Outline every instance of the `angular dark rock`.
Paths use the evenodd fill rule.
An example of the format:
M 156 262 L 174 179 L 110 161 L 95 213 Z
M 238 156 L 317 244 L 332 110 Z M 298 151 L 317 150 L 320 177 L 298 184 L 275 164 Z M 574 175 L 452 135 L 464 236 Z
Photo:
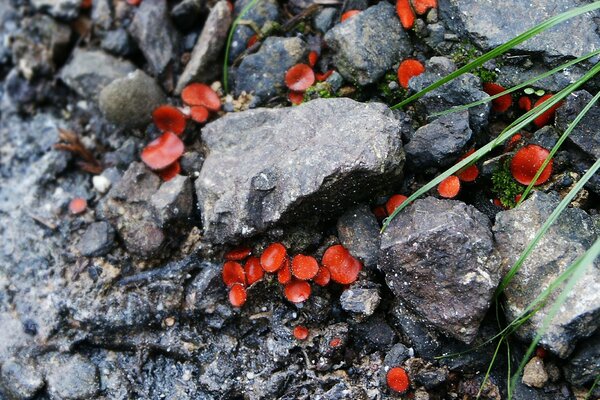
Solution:
M 333 62 L 340 74 L 345 78 L 360 85 L 365 85 L 375 82 L 380 78 L 394 65 L 411 54 L 412 48 L 408 36 L 402 27 L 393 6 L 386 2 L 380 2 L 341 24 L 334 26 L 325 36 L 326 43 L 334 53 Z
M 99 390 L 98 372 L 96 366 L 83 356 L 78 354 L 73 355 L 67 354 L 51 354 L 45 358 L 42 366 L 45 371 L 48 395 L 52 398 L 68 400 L 81 400 L 94 397 Z
M 108 121 L 124 128 L 143 128 L 152 122 L 152 113 L 154 109 L 166 102 L 166 97 L 162 89 L 155 81 L 155 80 L 139 69 L 125 77 L 114 80 L 101 91 L 99 97 L 99 105 L 102 112 Z
M 439 118 L 429 124 L 423 126 L 415 131 L 405 149 L 408 163 L 413 165 L 417 171 L 423 171 L 432 168 L 444 168 L 453 164 L 459 157 L 463 155 L 467 144 L 471 138 L 472 132 L 469 126 L 469 115 L 468 111 L 463 111 L 449 114 Z
M 275 0 L 266 0 L 258 2 L 248 10 L 243 19 L 247 21 L 251 21 L 258 29 L 262 28 L 264 24 L 270 21 L 275 22 L 279 22 L 281 13 L 279 3 Z M 255 32 L 250 26 L 241 24 L 236 27 L 233 37 L 230 49 L 229 62 L 231 63 L 246 49 L 248 41 Z M 249 4 L 251 0 L 241 0 L 234 3 L 234 18 L 240 15 L 243 9 Z
M 340 303 L 343 309 L 347 311 L 364 315 L 369 316 L 373 314 L 378 306 L 381 300 L 378 288 L 357 288 L 351 287 L 343 292 L 340 298 Z
M 158 190 L 151 196 L 150 203 L 154 208 L 156 218 L 160 225 L 163 226 L 177 220 L 187 219 L 192 213 L 193 206 L 192 183 L 190 179 L 181 175 L 177 175 L 176 177 L 162 184 Z
M 79 14 L 81 7 L 81 0 L 31 0 L 31 5 L 37 10 L 44 12 L 46 12 L 57 19 L 70 20 L 76 19 Z
M 117 79 L 125 76 L 136 69 L 134 65 L 128 61 L 120 60 L 101 51 L 95 50 L 86 50 L 78 48 L 73 51 L 71 60 L 64 66 L 60 72 L 60 77 L 67 85 L 81 96 L 87 99 L 96 99 L 101 90 L 111 82 Z
M 338 14 L 338 9 L 334 7 L 326 7 L 316 12 L 313 18 L 313 23 L 316 29 L 320 31 L 321 33 L 325 33 L 331 29 L 336 22 L 335 18 Z
M 107 31 L 101 41 L 101 47 L 108 52 L 115 55 L 125 57 L 130 56 L 137 51 L 137 47 L 130 35 L 124 28 L 118 28 L 118 29 Z
M 572 143 L 588 157 L 593 162 L 600 157 L 600 132 L 598 129 L 600 122 L 600 108 L 596 103 L 587 113 L 568 137 L 567 141 Z M 566 98 L 564 104 L 556 111 L 556 127 L 561 133 L 565 131 L 568 126 L 591 100 L 593 96 L 588 92 L 584 90 L 580 90 L 573 93 Z
M 170 19 L 166 0 L 144 0 L 140 4 L 136 11 L 133 21 L 129 27 L 129 31 L 140 49 L 155 75 L 163 74 L 168 64 L 178 59 L 179 39 L 179 35 L 175 29 Z
M 105 30 L 109 30 L 113 22 L 114 14 L 111 0 L 97 0 L 92 2 L 92 8 L 91 17 L 95 26 L 101 29 Z
M 1 365 L 0 376 L 0 389 L 4 389 L 9 398 L 21 400 L 33 398 L 36 393 L 44 386 L 44 380 L 42 374 L 32 360 L 12 358 L 6 361 Z
M 505 313 L 509 321 L 513 320 L 579 256 L 592 245 L 597 236 L 591 217 L 579 208 L 567 208 L 545 234 L 518 271 L 504 292 L 506 302 Z M 600 326 L 600 265 L 597 260 L 593 265 L 588 265 L 584 276 L 573 288 L 561 310 L 559 317 L 554 319 L 541 339 L 540 344 L 562 358 L 568 356 L 573 350 L 577 341 L 590 335 Z M 498 250 L 502 258 L 502 267 L 504 272 L 514 265 L 529 242 L 558 204 L 560 198 L 555 194 L 546 194 L 542 192 L 536 192 L 517 208 L 498 213 L 494 230 Z M 536 331 L 541 328 L 544 320 L 558 295 L 555 290 L 546 301 L 546 305 L 536 313 L 517 331 L 517 335 L 527 341 L 532 339 Z
M 208 154 L 195 185 L 206 238 L 217 243 L 231 242 L 257 234 L 276 224 L 296 220 L 303 215 L 332 216 L 341 212 L 348 203 L 358 201 L 401 178 L 404 156 L 399 135 L 399 123 L 385 106 L 377 103 L 361 104 L 349 99 L 317 99 L 297 107 L 281 109 L 258 109 L 228 115 L 203 127 L 203 137 L 208 149 Z
M 337 226 L 338 236 L 342 245 L 348 249 L 352 255 L 360 260 L 367 267 L 373 267 L 376 265 L 380 241 L 380 228 L 376 218 L 367 205 L 360 205 L 349 210 L 338 219 Z
M 472 342 L 477 334 L 481 322 L 488 309 L 494 291 L 500 279 L 499 271 L 489 219 L 473 207 L 455 200 L 441 200 L 429 197 L 415 202 L 396 217 L 382 235 L 379 268 L 386 273 L 386 281 L 392 291 L 428 322 L 444 332 L 466 343 Z
M 376 350 L 388 352 L 392 347 L 397 338 L 397 335 L 387 322 L 382 318 L 378 316 L 374 316 L 363 322 L 352 326 L 352 336 L 355 341 L 359 341 L 365 344 L 360 346 L 362 349 L 364 345 L 366 351 Z
M 92 257 L 101 256 L 107 254 L 114 245 L 114 231 L 111 225 L 103 220 L 99 222 L 96 222 L 89 225 L 81 237 L 77 245 L 77 248 L 82 255 L 88 257 Z
M 593 336 L 586 340 L 582 340 L 567 362 L 564 366 L 564 372 L 566 380 L 573 385 L 578 386 L 582 386 L 590 384 L 600 375 L 600 335 L 597 331 Z
M 179 79 L 175 91 L 176 93 L 180 93 L 189 83 L 198 81 L 205 82 L 209 82 L 219 76 L 221 72 L 217 66 L 222 61 L 218 59 L 226 42 L 227 37 L 232 18 L 228 2 L 225 0 L 221 0 L 214 5 L 204 25 L 202 32 L 198 38 L 191 54 L 191 57 Z
M 199 22 L 201 17 L 206 11 L 207 5 L 205 0 L 184 0 L 173 7 L 170 14 L 174 24 L 180 29 L 187 30 L 193 28 Z
M 235 72 L 234 81 L 235 94 L 239 95 L 243 91 L 254 94 L 262 103 L 274 96 L 283 94 L 288 92 L 284 79 L 286 71 L 295 64 L 306 61 L 308 54 L 306 43 L 300 38 L 267 37 L 262 44 L 258 52 L 245 57 Z

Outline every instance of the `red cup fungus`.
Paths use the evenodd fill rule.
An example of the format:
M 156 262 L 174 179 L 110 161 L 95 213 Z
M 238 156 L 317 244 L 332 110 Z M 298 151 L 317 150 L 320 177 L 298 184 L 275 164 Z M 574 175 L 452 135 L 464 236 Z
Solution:
M 348 19 L 360 13 L 360 10 L 349 10 L 342 14 L 341 18 L 341 22 L 343 22 Z
M 355 282 L 362 268 L 362 264 L 351 255 L 350 252 L 341 245 L 335 245 L 328 248 L 325 252 L 322 259 L 322 263 L 329 271 L 332 280 L 341 284 L 347 285 Z
M 318 59 L 318 53 L 315 51 L 311 51 L 308 56 L 309 64 L 310 68 L 314 67 Z
M 292 278 L 292 272 L 289 264 L 289 260 L 286 256 L 286 261 L 285 259 L 284 264 L 277 272 L 277 278 L 279 283 L 283 285 L 287 284 L 287 283 L 291 282 Z
M 397 72 L 398 78 L 399 83 L 403 88 L 408 89 L 410 79 L 421 74 L 425 71 L 425 68 L 421 62 L 415 59 L 407 59 L 402 62 L 399 67 Z
M 207 108 L 203 106 L 192 106 L 190 109 L 190 115 L 191 119 L 199 123 L 204 123 L 208 120 L 209 116 L 209 112 Z
M 87 208 L 87 203 L 86 199 L 80 197 L 76 197 L 71 200 L 68 207 L 70 212 L 75 215 L 83 213 Z
M 168 166 L 156 172 L 161 178 L 165 182 L 170 180 L 177 176 L 181 171 L 181 167 L 179 161 L 174 162 Z
M 510 168 L 512 176 L 514 177 L 516 181 L 524 185 L 529 185 L 532 181 L 535 175 L 546 159 L 549 155 L 549 151 L 541 146 L 533 144 L 531 144 L 522 148 L 516 153 L 511 161 Z M 547 181 L 551 177 L 553 160 L 550 161 L 536 181 L 534 185 L 539 185 Z
M 415 15 L 409 2 L 409 0 L 396 0 L 396 12 L 399 18 L 404 29 L 411 29 L 414 25 L 415 19 Z
M 457 196 L 460 190 L 460 181 L 458 177 L 453 174 L 442 181 L 438 186 L 437 190 L 441 197 L 448 198 L 453 198 Z
M 512 98 L 510 94 L 506 94 L 492 100 L 492 109 L 497 112 L 502 113 L 509 109 L 512 104 Z M 502 86 L 498 84 L 489 82 L 483 84 L 483 89 L 488 95 L 493 96 L 500 93 L 505 91 L 506 89 Z
M 403 195 L 397 194 L 392 196 L 391 196 L 386 203 L 385 208 L 387 215 L 391 215 L 395 210 L 398 207 L 407 199 L 407 197 Z
M 334 71 L 335 70 L 329 70 L 323 73 L 316 73 L 315 76 L 317 81 L 321 82 L 326 80 L 331 76 Z
M 319 270 L 319 266 L 317 260 L 311 256 L 307 256 L 300 254 L 293 257 L 291 269 L 293 276 L 301 280 L 307 280 L 311 279 L 316 276 Z
M 554 118 L 555 112 L 557 108 L 561 106 L 562 102 L 558 102 L 550 108 L 536 118 L 534 120 L 534 124 L 539 128 L 540 128 L 550 123 Z M 534 107 L 537 107 L 546 101 L 552 98 L 553 94 L 546 94 L 536 101 Z
M 226 253 L 225 252 L 224 258 L 229 261 L 241 261 L 245 259 L 250 256 L 252 251 L 249 247 L 245 246 L 241 246 L 233 249 Z
M 191 106 L 203 106 L 212 111 L 219 111 L 221 107 L 221 101 L 217 93 L 208 85 L 200 83 L 192 83 L 184 88 L 181 94 L 181 97 L 184 103 Z
M 306 301 L 310 296 L 311 292 L 311 288 L 309 283 L 301 280 L 293 279 L 291 282 L 285 285 L 284 290 L 285 297 L 291 302 L 296 303 L 300 303 Z
M 297 105 L 301 104 L 304 100 L 304 92 L 290 91 L 288 94 L 288 99 L 292 105 Z
M 313 279 L 314 282 L 318 285 L 322 287 L 323 287 L 329 284 L 331 277 L 330 273 L 327 267 L 321 266 L 317 274 Z
M 286 72 L 285 79 L 286 86 L 293 91 L 304 91 L 314 84 L 315 80 L 315 75 L 311 67 L 305 64 L 297 64 L 293 66 Z
M 231 304 L 235 307 L 242 307 L 245 303 L 247 299 L 247 294 L 246 290 L 242 285 L 238 284 L 234 284 L 229 291 L 229 300 Z
M 245 286 L 246 282 L 245 276 L 245 272 L 241 264 L 237 262 L 233 261 L 228 261 L 224 263 L 222 271 L 222 278 L 224 283 L 229 287 L 235 284 L 239 284 Z
M 399 393 L 403 393 L 408 390 L 410 385 L 410 381 L 408 375 L 404 369 L 400 367 L 394 367 L 387 372 L 386 379 L 388 387 L 394 391 Z
M 262 280 L 264 276 L 264 271 L 261 266 L 258 257 L 249 257 L 246 262 L 244 268 L 245 273 L 248 286 L 252 285 L 258 281 Z
M 172 132 L 179 135 L 185 130 L 186 122 L 186 116 L 176 107 L 169 105 L 163 105 L 155 108 L 152 114 L 153 121 L 157 128 L 163 132 Z
M 421 15 L 425 14 L 429 9 L 437 7 L 437 0 L 412 0 L 412 5 L 416 14 Z
M 178 136 L 170 132 L 163 133 L 163 135 L 149 143 L 142 151 L 141 156 L 142 161 L 150 168 L 154 170 L 160 170 L 170 165 L 179 159 L 183 153 L 184 149 L 184 144 Z
M 309 334 L 309 330 L 305 326 L 299 325 L 294 328 L 293 333 L 294 337 L 298 340 L 305 340 L 307 339 Z
M 280 269 L 284 263 L 287 255 L 287 251 L 285 247 L 280 243 L 271 243 L 263 252 L 260 257 L 260 262 L 262 267 L 266 272 L 273 273 Z
M 518 102 L 518 106 L 521 110 L 526 111 L 530 111 L 532 107 L 532 102 L 530 98 L 526 96 L 523 96 L 519 98 Z

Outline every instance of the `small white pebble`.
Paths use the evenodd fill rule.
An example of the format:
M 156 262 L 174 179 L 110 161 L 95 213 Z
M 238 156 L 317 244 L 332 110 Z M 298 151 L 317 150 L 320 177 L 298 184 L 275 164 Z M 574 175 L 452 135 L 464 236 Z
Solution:
M 104 194 L 110 189 L 111 185 L 111 183 L 109 179 L 102 175 L 97 175 L 92 178 L 92 182 L 95 190 L 102 194 Z

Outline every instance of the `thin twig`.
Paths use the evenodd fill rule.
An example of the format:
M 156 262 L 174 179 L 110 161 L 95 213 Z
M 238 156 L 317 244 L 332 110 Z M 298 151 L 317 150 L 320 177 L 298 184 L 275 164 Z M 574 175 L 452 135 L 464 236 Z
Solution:
M 95 174 L 101 173 L 103 169 L 99 161 L 95 157 L 92 152 L 87 149 L 81 141 L 79 137 L 76 133 L 64 129 L 58 128 L 59 132 L 59 138 L 60 142 L 54 145 L 54 149 L 70 152 L 79 157 L 78 166 L 83 170 L 90 173 Z

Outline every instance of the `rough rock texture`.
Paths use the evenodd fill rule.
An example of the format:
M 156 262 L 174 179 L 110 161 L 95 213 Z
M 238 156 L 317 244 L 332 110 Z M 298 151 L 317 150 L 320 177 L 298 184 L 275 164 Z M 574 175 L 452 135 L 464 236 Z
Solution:
M 178 174 L 176 177 L 162 184 L 160 188 L 151 196 L 150 202 L 154 208 L 156 218 L 160 225 L 164 226 L 178 219 L 186 218 L 191 215 L 193 206 L 192 183 L 189 178 Z
M 597 129 L 600 124 L 600 108 L 596 103 L 587 113 L 568 137 L 567 141 L 573 144 L 588 157 L 593 162 L 600 157 L 600 130 Z M 584 90 L 580 90 L 569 95 L 561 107 L 556 111 L 556 126 L 560 132 L 564 132 L 568 126 L 591 100 L 593 96 L 588 92 Z
M 592 219 L 582 210 L 575 208 L 567 208 L 540 241 L 504 291 L 506 299 L 505 312 L 509 321 L 513 320 L 579 256 L 593 243 L 596 237 Z M 600 325 L 600 263 L 588 266 L 583 277 L 574 287 L 558 315 L 552 322 L 540 342 L 542 346 L 563 358 L 571 353 L 577 341 L 592 334 Z M 559 202 L 558 195 L 536 192 L 517 208 L 499 213 L 494 228 L 497 247 L 502 257 L 502 267 L 505 272 L 515 263 L 527 244 L 543 224 Z M 529 341 L 537 329 L 541 328 L 544 318 L 559 294 L 555 291 L 549 298 L 545 307 L 530 318 L 516 334 Z
M 31 398 L 44 386 L 44 381 L 41 373 L 34 363 L 29 360 L 19 359 L 12 358 L 3 363 L 0 370 L 0 385 L 12 399 L 26 399 Z
M 166 103 L 166 97 L 162 89 L 155 81 L 155 80 L 139 69 L 123 78 L 117 79 L 109 84 L 100 92 L 99 99 L 99 104 L 100 108 L 107 120 L 119 126 L 126 128 L 143 128 L 149 124 L 152 120 L 152 111 L 160 105 Z M 133 100 L 138 99 L 142 101 Z
M 265 0 L 258 2 L 248 10 L 243 19 L 248 21 L 252 21 L 259 29 L 263 27 L 263 25 L 269 21 L 279 22 L 281 12 L 279 4 L 276 0 Z M 233 62 L 247 47 L 247 43 L 250 38 L 256 32 L 249 26 L 240 24 L 236 27 L 230 49 L 229 63 Z M 251 0 L 241 0 L 234 3 L 234 17 L 237 17 L 245 7 L 249 4 Z
M 351 288 L 344 291 L 340 297 L 340 304 L 344 310 L 369 316 L 373 314 L 378 306 L 381 300 L 378 288 Z
M 102 221 L 93 223 L 88 226 L 77 244 L 77 248 L 82 255 L 87 257 L 102 256 L 109 252 L 114 244 L 114 230 L 110 224 L 105 221 Z
M 526 385 L 531 387 L 540 388 L 544 387 L 547 382 L 549 378 L 547 373 L 544 367 L 544 361 L 542 358 L 535 356 L 526 364 L 523 370 L 522 383 Z
M 585 4 L 576 0 L 535 0 L 524 2 L 518 0 L 506 2 L 499 9 L 497 2 L 490 0 L 439 0 L 439 12 L 442 19 L 450 28 L 464 38 L 471 40 L 485 51 L 490 50 L 502 44 L 530 28 L 551 17 L 575 7 Z M 516 50 L 527 53 L 540 53 L 547 58 L 575 58 L 600 48 L 600 37 L 597 32 L 598 26 L 595 20 L 600 15 L 596 12 L 583 15 L 565 22 L 516 46 Z
M 356 15 L 352 18 L 335 26 L 325 36 L 325 40 L 330 49 L 334 51 L 333 62 L 340 74 L 352 82 L 356 82 L 361 85 L 366 85 L 376 81 L 395 64 L 410 55 L 412 47 L 406 33 L 402 27 L 396 14 L 394 6 L 386 2 L 382 2 Z
M 314 100 L 297 107 L 282 109 L 259 109 L 228 115 L 206 126 L 203 130 L 203 136 L 209 152 L 196 183 L 196 189 L 206 237 L 212 241 L 223 243 L 254 235 L 279 222 L 286 223 L 293 215 L 297 218 L 305 214 L 327 216 L 340 212 L 348 202 L 357 201 L 401 178 L 404 156 L 399 135 L 400 125 L 387 108 L 378 103 L 360 104 L 348 98 Z
M 71 59 L 62 69 L 60 73 L 60 77 L 67 85 L 81 96 L 90 99 L 96 99 L 100 91 L 111 82 L 117 79 L 125 76 L 136 69 L 134 65 L 128 61 L 120 60 L 101 51 L 93 50 L 87 50 L 76 48 L 72 54 Z
M 452 113 L 441 117 L 431 123 L 424 126 L 416 130 L 412 136 L 410 141 L 405 147 L 408 163 L 413 165 L 418 172 L 430 168 L 444 168 L 453 164 L 460 156 L 464 154 L 465 147 L 471 138 L 472 132 L 469 126 L 469 114 L 467 110 L 459 113 Z
M 288 69 L 297 63 L 306 61 L 308 54 L 308 50 L 304 41 L 299 38 L 291 38 L 267 37 L 262 44 L 258 52 L 244 58 L 239 67 L 235 72 L 234 83 L 235 93 L 239 95 L 242 91 L 255 94 L 263 102 L 274 96 L 287 93 L 288 89 L 285 85 L 285 74 Z
M 46 359 L 44 367 L 46 373 L 47 389 L 51 398 L 70 400 L 83 400 L 93 398 L 99 390 L 98 374 L 97 367 L 87 359 L 79 354 L 74 355 L 54 354 Z
M 168 64 L 173 61 L 173 55 L 177 53 L 177 49 L 179 45 L 179 36 L 170 19 L 166 0 L 146 0 L 141 2 L 136 11 L 135 16 L 129 28 L 129 31 L 135 40 L 155 75 L 163 73 Z
M 458 201 L 429 198 L 417 201 L 394 219 L 382 236 L 379 268 L 386 273 L 386 282 L 393 292 L 430 323 L 441 330 L 466 343 L 473 342 L 483 318 L 488 309 L 492 295 L 499 281 L 500 273 L 494 251 L 493 239 L 488 218 L 473 207 Z
M 76 19 L 80 12 L 81 0 L 31 0 L 32 6 L 36 9 L 47 13 L 59 19 L 70 20 Z
M 170 14 L 174 24 L 181 30 L 187 30 L 195 27 L 202 15 L 206 12 L 207 2 L 204 0 L 183 0 L 173 7 Z
M 377 262 L 377 255 L 379 250 L 380 236 L 380 228 L 376 218 L 367 205 L 360 205 L 349 210 L 338 219 L 337 226 L 338 236 L 342 245 L 348 249 L 352 255 L 360 260 L 367 267 L 374 267 Z
M 443 86 L 425 95 L 418 100 L 417 104 L 425 115 L 429 115 L 436 112 L 444 111 L 454 106 L 462 105 L 489 97 L 486 93 L 482 91 L 480 79 L 474 75 L 468 73 L 462 75 Z M 423 89 L 456 69 L 455 64 L 449 59 L 442 57 L 433 57 L 425 63 L 426 72 L 409 80 L 409 87 L 412 91 L 417 92 Z M 490 109 L 490 103 L 486 103 L 469 109 L 469 118 L 470 126 L 474 133 L 478 133 L 487 125 Z
M 221 0 L 215 4 L 211 10 L 192 52 L 191 57 L 180 77 L 177 83 L 176 89 L 176 93 L 180 93 L 189 83 L 198 81 L 209 82 L 217 77 L 221 72 L 217 67 L 220 55 L 226 41 L 232 19 L 230 9 L 227 1 Z
M 571 383 L 577 386 L 581 386 L 591 384 L 600 373 L 600 333 L 596 332 L 593 336 L 586 340 L 582 340 L 573 353 L 564 367 L 565 378 Z

